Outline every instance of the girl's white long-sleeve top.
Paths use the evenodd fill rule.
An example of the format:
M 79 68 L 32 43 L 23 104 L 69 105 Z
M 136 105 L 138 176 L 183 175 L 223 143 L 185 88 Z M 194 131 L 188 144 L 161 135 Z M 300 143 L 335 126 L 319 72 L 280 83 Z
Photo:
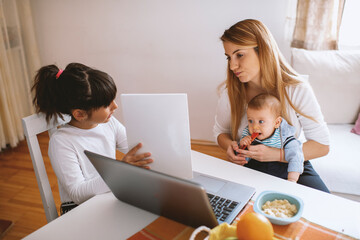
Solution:
M 299 114 L 292 108 L 288 102 L 286 102 L 287 111 L 290 119 L 291 125 L 295 127 L 296 129 L 295 137 L 304 142 L 309 140 L 313 140 L 324 145 L 329 145 L 330 141 L 330 137 L 328 128 L 321 111 L 320 106 L 308 81 L 304 79 L 299 78 L 300 84 L 287 87 L 286 90 L 292 103 L 303 113 L 314 118 L 316 122 Z M 216 143 L 217 141 L 217 137 L 223 133 L 231 134 L 231 112 L 227 89 L 224 89 L 221 93 L 218 102 L 213 130 Z M 247 116 L 246 113 L 242 117 L 240 126 L 238 130 L 238 137 L 240 137 L 243 130 L 247 125 Z
M 115 118 L 111 117 L 107 123 L 99 124 L 95 128 L 89 129 L 80 129 L 67 124 L 58 129 L 50 138 L 48 154 L 53 168 L 58 179 L 60 195 L 62 202 L 72 201 L 78 204 L 83 202 L 95 195 L 110 191 L 108 187 L 84 153 L 85 149 L 108 157 L 115 158 L 117 149 L 125 153 L 128 151 L 128 146 L 125 127 Z

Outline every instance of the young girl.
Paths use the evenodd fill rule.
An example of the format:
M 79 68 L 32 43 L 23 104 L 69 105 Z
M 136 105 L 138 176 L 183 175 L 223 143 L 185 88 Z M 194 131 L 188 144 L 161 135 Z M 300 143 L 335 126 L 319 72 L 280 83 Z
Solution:
M 95 195 L 110 191 L 105 183 L 85 155 L 83 150 L 87 150 L 113 158 L 116 158 L 116 149 L 126 153 L 128 149 L 125 127 L 111 115 L 118 107 L 115 101 L 117 89 L 113 79 L 107 74 L 79 63 L 71 63 L 63 71 L 54 65 L 45 66 L 40 69 L 35 77 L 32 89 L 36 91 L 33 101 L 38 112 L 45 113 L 47 121 L 54 117 L 63 118 L 63 114 L 72 116 L 70 122 L 60 128 L 51 136 L 48 151 L 52 166 L 58 179 L 60 195 L 62 203 L 61 212 L 66 212 L 68 206 L 76 206 Z M 147 164 L 151 163 L 150 153 L 136 155 L 137 150 L 141 147 L 140 143 L 126 154 L 122 160 L 136 166 L 148 168 Z

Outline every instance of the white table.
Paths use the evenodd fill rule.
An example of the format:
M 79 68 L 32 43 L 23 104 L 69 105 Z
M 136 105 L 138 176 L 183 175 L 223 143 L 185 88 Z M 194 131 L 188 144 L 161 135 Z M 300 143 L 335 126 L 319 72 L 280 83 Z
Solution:
M 274 190 L 284 192 L 298 196 L 304 201 L 304 206 L 303 217 L 315 223 L 356 238 L 360 238 L 360 203 L 342 198 L 287 181 L 218 159 L 198 152 L 192 151 L 192 158 L 193 170 L 202 173 L 252 186 L 256 188 L 256 193 L 253 198 L 255 200 L 260 193 L 265 190 Z M 116 199 L 112 193 L 107 193 L 101 195 L 95 196 L 71 211 L 39 229 L 25 238 L 26 240 L 34 239 L 38 240 L 45 239 L 125 239 L 131 236 L 155 220 L 159 216 L 124 203 Z

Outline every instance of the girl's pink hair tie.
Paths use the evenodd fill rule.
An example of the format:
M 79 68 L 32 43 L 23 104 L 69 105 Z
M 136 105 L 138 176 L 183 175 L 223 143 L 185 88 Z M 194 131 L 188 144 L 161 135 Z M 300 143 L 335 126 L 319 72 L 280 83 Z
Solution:
M 62 73 L 64 71 L 61 69 L 59 69 L 58 73 L 56 75 L 56 79 L 58 79 Z

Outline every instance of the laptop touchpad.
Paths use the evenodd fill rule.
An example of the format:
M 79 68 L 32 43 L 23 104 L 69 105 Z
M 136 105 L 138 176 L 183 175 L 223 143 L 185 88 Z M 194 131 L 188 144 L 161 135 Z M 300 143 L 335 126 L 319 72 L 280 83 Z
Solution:
M 200 184 L 205 188 L 207 192 L 217 193 L 226 183 L 226 182 L 220 180 L 205 176 L 201 175 L 197 175 L 193 180 L 195 182 Z

